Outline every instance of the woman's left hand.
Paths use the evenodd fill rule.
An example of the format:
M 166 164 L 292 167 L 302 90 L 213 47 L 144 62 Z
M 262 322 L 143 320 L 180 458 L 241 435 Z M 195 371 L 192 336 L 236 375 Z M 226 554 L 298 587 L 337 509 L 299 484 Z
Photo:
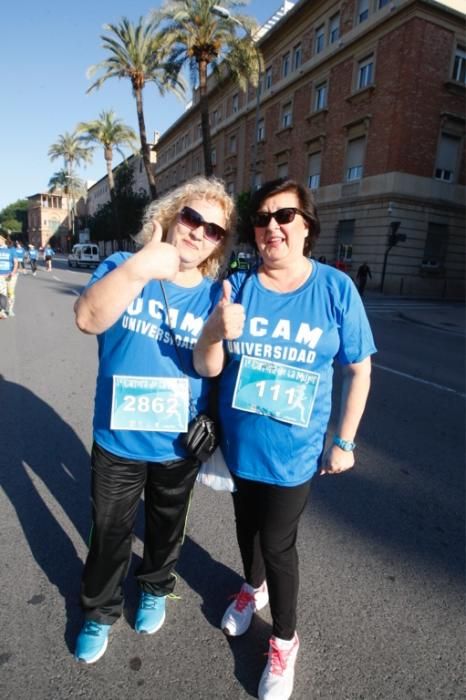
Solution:
M 339 474 L 353 468 L 355 463 L 354 452 L 352 451 L 347 452 L 335 445 L 332 445 L 324 454 L 321 467 L 319 474 L 321 475 L 330 474 Z

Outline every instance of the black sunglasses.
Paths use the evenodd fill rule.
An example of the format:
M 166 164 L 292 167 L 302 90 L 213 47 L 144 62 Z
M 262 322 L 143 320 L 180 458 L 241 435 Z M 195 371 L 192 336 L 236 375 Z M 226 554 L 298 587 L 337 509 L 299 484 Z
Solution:
M 272 218 L 280 225 L 291 223 L 295 218 L 296 214 L 299 214 L 308 220 L 308 216 L 304 212 L 297 208 L 293 207 L 280 208 L 274 212 L 264 212 L 258 211 L 250 218 L 254 227 L 264 227 L 268 226 Z
M 203 228 L 203 234 L 206 239 L 213 243 L 219 243 L 226 235 L 226 230 L 217 224 L 206 222 L 202 216 L 195 210 L 190 207 L 186 206 L 183 207 L 178 216 L 180 223 L 193 230 L 202 226 Z

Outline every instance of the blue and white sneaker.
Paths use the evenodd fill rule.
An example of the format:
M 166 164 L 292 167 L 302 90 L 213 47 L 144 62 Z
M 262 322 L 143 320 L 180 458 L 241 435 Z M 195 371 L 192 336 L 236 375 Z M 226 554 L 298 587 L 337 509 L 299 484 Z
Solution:
M 93 620 L 87 620 L 84 624 L 77 638 L 75 653 L 75 660 L 86 663 L 93 663 L 100 659 L 106 651 L 108 643 L 108 637 L 111 625 L 103 624 L 97 622 Z
M 166 596 L 158 596 L 142 591 L 138 608 L 136 613 L 135 622 L 135 631 L 144 634 L 153 634 L 159 630 L 165 621 Z

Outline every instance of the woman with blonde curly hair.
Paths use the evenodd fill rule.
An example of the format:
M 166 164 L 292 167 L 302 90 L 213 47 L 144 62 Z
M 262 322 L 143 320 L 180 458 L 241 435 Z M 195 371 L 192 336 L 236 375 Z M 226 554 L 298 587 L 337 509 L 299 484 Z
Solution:
M 181 547 L 191 493 L 200 465 L 199 460 L 191 456 L 184 445 L 183 438 L 194 412 L 201 413 L 207 408 L 209 381 L 198 376 L 192 361 L 193 350 L 205 321 L 219 296 L 219 286 L 214 278 L 229 248 L 234 220 L 234 204 L 220 181 L 198 177 L 182 185 L 148 206 L 144 216 L 142 230 L 135 239 L 141 248 L 135 253 L 117 252 L 101 263 L 75 305 L 76 322 L 80 331 L 98 336 L 99 359 L 93 427 L 94 439 L 92 450 L 92 533 L 81 584 L 81 601 L 86 619 L 77 639 L 75 659 L 92 664 L 105 653 L 112 624 L 121 616 L 123 605 L 123 583 L 130 562 L 133 531 L 139 499 L 144 491 L 145 524 L 143 561 L 136 573 L 140 589 L 140 599 L 135 619 L 135 630 L 140 633 L 154 634 L 164 623 L 167 596 L 174 590 L 176 580 L 174 571 Z

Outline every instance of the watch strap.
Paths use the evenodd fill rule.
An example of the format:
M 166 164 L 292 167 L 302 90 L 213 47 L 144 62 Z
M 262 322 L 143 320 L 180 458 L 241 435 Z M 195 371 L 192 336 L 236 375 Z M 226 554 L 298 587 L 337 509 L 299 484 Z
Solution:
M 333 438 L 333 444 L 337 445 L 339 447 L 343 450 L 349 452 L 349 451 L 353 451 L 356 447 L 356 443 L 342 439 L 340 436 L 336 435 Z

